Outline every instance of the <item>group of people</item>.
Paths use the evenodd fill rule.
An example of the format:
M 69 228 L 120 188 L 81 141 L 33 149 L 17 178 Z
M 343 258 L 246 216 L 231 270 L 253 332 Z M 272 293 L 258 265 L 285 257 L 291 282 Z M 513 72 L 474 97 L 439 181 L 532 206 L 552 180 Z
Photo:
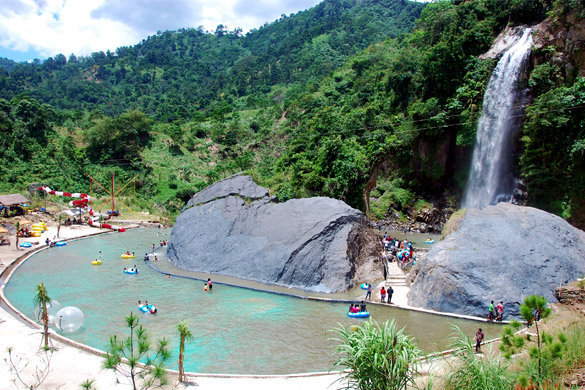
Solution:
M 81 224 L 82 222 L 82 218 L 78 219 L 75 217 L 72 219 L 68 217 L 68 218 L 63 221 L 63 225 L 66 226 L 70 226 L 74 224 Z
M 138 300 L 138 306 L 139 310 L 153 314 L 157 313 L 157 308 L 152 305 L 149 305 L 148 301 L 145 301 L 145 303 L 143 305 L 141 300 Z
M 391 262 L 395 259 L 402 262 L 403 264 L 412 258 L 414 261 L 414 251 L 415 249 L 411 242 L 404 240 L 394 239 L 387 234 L 389 233 L 385 233 L 383 237 L 380 238 L 380 243 L 382 247 L 381 258 L 384 262 L 387 261 Z
M 499 301 L 501 302 L 495 306 L 494 305 L 494 301 L 492 300 L 488 308 L 488 312 L 487 321 L 490 322 L 497 321 L 501 322 L 503 318 L 504 308 L 503 301 Z
M 386 290 L 384 286 L 383 285 L 380 291 L 381 302 L 383 303 L 388 302 L 386 303 L 391 303 L 392 296 L 394 292 L 393 288 L 390 285 Z
M 382 286 L 380 292 L 381 302 L 383 303 L 388 302 L 386 303 L 391 303 L 392 296 L 394 291 L 392 287 L 390 285 L 387 290 L 384 286 Z M 373 288 L 371 284 L 367 284 L 365 301 L 366 300 L 371 300 L 371 296 Z
M 351 303 L 349 307 L 349 312 L 352 313 L 367 312 L 367 308 L 365 302 L 364 303 L 363 299 L 359 305 L 356 303 Z
M 45 241 L 46 245 L 50 247 L 53 247 L 57 241 L 57 237 L 55 236 L 54 236 L 52 241 L 51 239 L 47 237 Z

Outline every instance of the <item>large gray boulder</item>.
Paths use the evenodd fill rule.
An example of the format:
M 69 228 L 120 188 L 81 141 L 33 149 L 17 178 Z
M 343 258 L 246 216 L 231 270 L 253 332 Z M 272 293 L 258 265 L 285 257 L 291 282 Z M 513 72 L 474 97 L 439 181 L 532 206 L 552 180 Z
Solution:
M 323 292 L 346 291 L 357 280 L 368 277 L 382 277 L 382 270 L 376 255 L 376 239 L 362 213 L 341 201 L 323 197 L 290 200 L 280 204 L 270 197 L 267 189 L 257 185 L 247 176 L 235 176 L 229 179 L 218 182 L 196 194 L 188 203 L 177 219 L 170 236 L 167 255 L 172 263 L 182 269 L 233 276 L 263 282 Z
M 413 270 L 415 274 L 408 297 L 409 304 L 434 310 L 487 317 L 487 309 L 490 301 L 503 301 L 507 315 L 518 316 L 520 304 L 527 295 L 544 295 L 550 303 L 556 301 L 553 295 L 554 288 L 580 277 L 585 273 L 585 233 L 573 227 L 560 217 L 534 208 L 518 206 L 506 203 L 481 209 L 467 209 L 457 229 L 431 248 L 425 260 Z

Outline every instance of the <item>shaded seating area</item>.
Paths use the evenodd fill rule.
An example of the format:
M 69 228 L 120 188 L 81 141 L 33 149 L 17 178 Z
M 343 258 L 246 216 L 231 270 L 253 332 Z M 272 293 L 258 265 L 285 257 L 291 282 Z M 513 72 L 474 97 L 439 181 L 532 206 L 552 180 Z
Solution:
M 10 217 L 18 215 L 24 215 L 26 212 L 25 208 L 28 207 L 29 200 L 24 196 L 20 194 L 9 194 L 7 195 L 0 195 L 0 216 L 6 217 Z

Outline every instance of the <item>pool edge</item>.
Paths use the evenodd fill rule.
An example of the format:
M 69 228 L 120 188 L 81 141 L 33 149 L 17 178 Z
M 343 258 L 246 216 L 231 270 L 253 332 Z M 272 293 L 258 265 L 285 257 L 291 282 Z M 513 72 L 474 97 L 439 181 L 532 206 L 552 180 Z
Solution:
M 4 293 L 5 287 L 13 274 L 28 258 L 37 253 L 50 248 L 45 245 L 25 252 L 9 262 L 0 274 L 0 308 L 23 322 L 31 328 L 42 329 L 40 325 L 16 308 L 6 297 Z M 193 378 L 247 378 L 251 379 L 274 378 L 296 378 L 339 375 L 344 371 L 323 371 L 317 372 L 282 374 L 230 374 L 186 372 L 186 376 Z M 49 335 L 51 339 L 98 356 L 104 357 L 106 352 L 78 342 L 61 335 L 50 329 Z M 432 310 L 391 304 L 392 307 L 442 316 L 482 322 L 487 321 L 482 318 L 451 313 L 438 312 Z M 271 293 L 290 296 L 298 298 L 324 302 L 339 302 L 344 303 L 353 301 L 340 299 L 306 296 L 253 288 L 242 286 L 236 286 Z M 448 356 L 457 351 L 450 349 L 428 354 L 418 359 L 421 363 L 438 356 Z M 99 231 L 97 232 L 62 240 L 69 242 L 104 234 L 116 233 L 109 231 Z M 389 305 L 376 302 L 367 302 L 371 304 L 388 307 Z M 178 374 L 178 370 L 164 369 L 170 374 Z M 149 264 L 152 269 L 162 274 L 168 274 L 157 269 Z M 485 344 L 492 343 L 500 339 L 493 339 L 485 342 Z

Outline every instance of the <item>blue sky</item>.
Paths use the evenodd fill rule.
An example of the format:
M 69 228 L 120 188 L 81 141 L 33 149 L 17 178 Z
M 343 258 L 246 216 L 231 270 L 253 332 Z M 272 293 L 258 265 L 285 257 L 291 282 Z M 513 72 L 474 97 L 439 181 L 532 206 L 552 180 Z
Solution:
M 295 13 L 318 4 L 320 0 L 93 0 L 0 0 L 0 56 L 18 61 L 24 61 L 36 58 L 43 59 L 61 53 L 68 57 L 72 52 L 76 55 L 88 55 L 96 51 L 114 50 L 118 47 L 133 45 L 158 31 L 201 26 L 213 32 L 218 24 L 224 24 L 231 30 L 239 26 L 246 31 L 277 19 L 283 14 Z

